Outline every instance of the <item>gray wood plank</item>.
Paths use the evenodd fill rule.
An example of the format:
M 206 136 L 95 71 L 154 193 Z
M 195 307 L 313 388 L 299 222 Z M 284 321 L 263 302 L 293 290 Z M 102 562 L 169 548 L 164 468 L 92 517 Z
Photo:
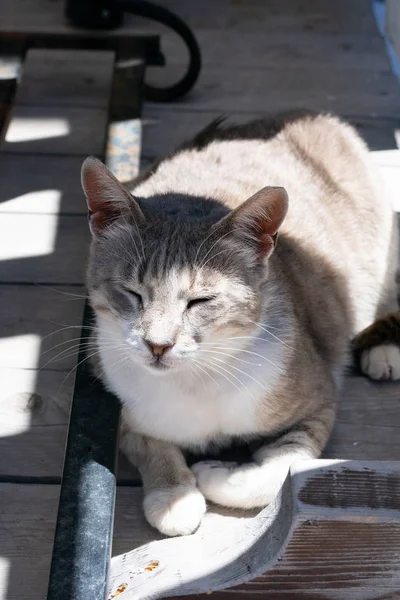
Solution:
M 35 33 L 70 34 L 71 32 L 77 37 L 83 36 L 98 35 L 97 31 L 83 29 L 71 26 L 66 19 L 64 14 L 65 8 L 65 4 L 63 0 L 20 0 L 17 3 L 12 0 L 2 0 L 2 18 L 0 31 L 7 32 Z M 118 35 L 133 34 L 136 36 L 144 35 L 143 29 L 138 27 L 136 19 L 133 19 L 133 25 L 128 22 L 127 26 L 120 29 L 108 31 L 102 31 L 101 35 L 105 37 Z
M 91 154 L 98 155 L 102 153 L 104 143 L 107 113 L 106 109 L 63 106 L 15 106 L 5 140 L 0 148 L 0 153 L 13 153 L 17 154 L 26 153 L 32 154 L 75 155 Z
M 279 31 L 285 32 L 310 31 L 317 30 L 324 33 L 340 31 L 344 33 L 357 33 L 376 34 L 376 27 L 371 12 L 369 0 L 334 0 L 306 0 L 269 0 L 268 4 L 260 0 L 254 0 L 245 3 L 226 0 L 206 0 L 190 3 L 185 0 L 163 0 L 159 3 L 176 12 L 196 29 L 219 29 L 232 28 L 238 31 L 253 31 L 261 28 L 267 33 Z M 66 32 L 71 30 L 63 17 L 64 0 L 53 0 L 49 3 L 44 0 L 19 0 L 17 4 L 14 0 L 2 0 L 2 30 Z M 125 27 L 117 32 L 132 32 L 139 34 L 147 29 L 154 30 L 154 25 L 136 17 L 127 18 Z M 75 35 L 82 33 L 78 28 Z
M 283 598 L 311 598 L 315 590 L 324 590 L 324 597 L 339 600 L 376 600 L 399 589 L 397 556 L 400 536 L 397 488 L 399 477 L 398 467 L 393 463 L 314 461 L 303 461 L 292 468 L 292 480 L 283 487 L 281 501 L 260 512 L 237 513 L 211 507 L 197 533 L 187 537 L 164 540 L 144 522 L 141 510 L 141 489 L 119 488 L 117 493 L 113 556 L 110 589 L 114 591 L 125 582 L 125 598 L 164 597 L 182 592 L 189 593 L 212 591 L 237 584 L 248 594 L 262 593 L 265 598 L 275 599 L 284 591 L 287 595 Z M 0 597 L 10 600 L 42 600 L 46 593 L 59 490 L 55 485 L 27 485 L 2 483 L 0 487 L 0 546 L 3 550 L 0 565 Z M 329 507 L 324 499 L 327 494 L 330 499 Z M 154 565 L 152 570 L 145 570 L 150 563 Z
M 91 51 L 53 50 L 33 49 L 28 52 L 24 65 L 24 74 L 16 95 L 15 104 L 68 106 L 94 107 L 108 109 L 109 88 L 113 70 L 114 57 L 112 52 Z
M 187 2 L 187 0 L 159 0 L 159 3 L 176 12 L 196 30 L 233 30 L 238 33 L 263 31 L 267 35 L 273 34 L 277 32 L 284 34 L 288 32 L 296 34 L 303 31 L 311 32 L 316 31 L 326 34 L 330 33 L 378 35 L 369 0 L 334 0 L 267 0 L 246 0 L 246 2 L 225 0 L 202 0 L 202 2 Z M 131 20 L 143 30 L 146 26 L 146 22 L 135 17 Z M 147 24 L 147 28 L 154 27 L 151 23 Z M 235 51 L 239 47 L 236 42 Z
M 77 355 L 69 356 L 67 349 L 72 348 L 78 341 L 82 321 L 85 287 L 66 287 L 51 289 L 40 286 L 0 285 L 0 367 L 12 369 L 26 369 L 47 368 L 68 371 L 75 365 Z
M 233 65 L 224 65 L 224 67 L 210 67 L 203 71 L 194 90 L 179 103 L 172 103 L 163 109 L 181 106 L 186 109 L 232 111 L 238 110 L 271 112 L 302 107 L 318 110 L 325 110 L 340 113 L 385 116 L 399 116 L 400 91 L 389 67 L 375 71 L 336 69 L 331 69 L 327 78 L 327 68 L 323 66 L 301 67 L 276 65 L 272 67 L 251 67 L 239 70 Z M 159 77 L 166 83 L 171 77 L 162 70 Z
M 340 30 L 332 32 L 321 32 L 317 30 L 305 31 L 300 29 L 290 32 L 277 29 L 266 33 L 261 27 L 251 31 L 238 31 L 232 27 L 213 29 L 210 22 L 207 29 L 196 29 L 196 36 L 201 49 L 203 70 L 218 66 L 225 68 L 228 64 L 239 69 L 259 67 L 263 68 L 279 66 L 283 68 L 296 66 L 310 68 L 325 66 L 330 69 L 373 71 L 388 68 L 389 63 L 384 48 L 384 40 L 378 36 L 358 32 L 344 33 Z M 162 36 L 162 47 L 166 57 L 167 66 L 174 64 L 183 66 L 187 58 L 182 42 L 167 31 Z M 263 10 L 268 10 L 265 4 Z
M 43 600 L 46 596 L 58 503 L 59 485 L 28 485 L 0 483 L 0 546 L 1 550 L 0 571 L 0 598 L 10 600 Z M 130 550 L 160 536 L 146 524 L 142 516 L 141 505 L 141 490 L 129 488 L 118 489 L 116 505 L 115 533 L 116 545 L 114 553 L 125 547 Z
M 0 197 L 0 213 L 45 213 L 50 214 L 79 213 L 83 215 L 87 215 L 87 208 L 80 181 L 80 171 L 85 155 L 80 156 L 22 155 L 1 154 L 0 159 L 0 176 L 1 180 Z
M 85 280 L 86 260 L 88 253 L 90 237 L 87 220 L 83 215 L 60 216 L 48 214 L 11 214 L 3 213 L 0 220 L 0 237 L 2 241 L 0 253 L 0 282 L 45 282 L 51 284 L 51 282 L 83 284 Z
M 227 123 L 245 123 L 256 118 L 262 118 L 271 113 L 266 106 L 264 110 L 253 110 L 242 112 L 218 110 L 200 110 L 195 112 L 170 108 L 166 111 L 147 105 L 143 117 L 142 158 L 148 161 L 165 155 L 185 140 L 189 139 L 214 119 L 223 114 L 227 114 L 228 118 Z M 372 150 L 397 149 L 395 133 L 400 126 L 400 117 L 393 119 L 387 119 L 347 114 L 347 118 L 352 122 Z

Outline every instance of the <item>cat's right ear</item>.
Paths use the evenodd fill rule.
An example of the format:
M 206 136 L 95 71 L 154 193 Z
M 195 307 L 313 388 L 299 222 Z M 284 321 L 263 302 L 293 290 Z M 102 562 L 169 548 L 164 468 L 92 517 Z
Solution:
M 86 196 L 89 214 L 89 219 L 90 229 L 93 235 L 98 235 L 111 223 L 117 219 L 121 214 L 124 208 L 129 207 L 130 212 L 137 222 L 144 220 L 144 216 L 138 204 L 134 198 L 121 184 L 103 163 L 94 157 L 89 157 L 83 162 L 81 173 L 82 188 Z

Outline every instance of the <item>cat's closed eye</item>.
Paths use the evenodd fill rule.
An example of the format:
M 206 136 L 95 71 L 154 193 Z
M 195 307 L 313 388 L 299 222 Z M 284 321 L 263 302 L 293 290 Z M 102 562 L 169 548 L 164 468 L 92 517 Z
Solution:
M 204 297 L 200 298 L 196 298 L 189 301 L 188 300 L 187 307 L 188 309 L 192 308 L 194 306 L 199 304 L 206 303 L 214 299 L 213 297 Z
M 124 292 L 134 298 L 138 301 L 141 306 L 142 304 L 142 296 L 138 293 L 130 289 L 126 288 L 124 288 Z

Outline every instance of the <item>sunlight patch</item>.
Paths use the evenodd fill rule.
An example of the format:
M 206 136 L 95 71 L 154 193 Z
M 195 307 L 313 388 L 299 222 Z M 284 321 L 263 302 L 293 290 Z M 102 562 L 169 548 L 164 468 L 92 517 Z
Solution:
M 0 204 L 0 212 L 3 213 L 11 212 L 32 213 L 56 213 L 59 211 L 61 200 L 61 191 L 54 189 L 47 189 L 30 192 L 5 201 Z
M 4 557 L 0 557 L 0 588 L 4 593 L 4 599 L 6 596 L 6 591 L 7 589 L 9 594 L 12 591 L 8 589 L 9 580 L 10 564 L 10 560 Z M 15 547 L 15 542 L 12 541 L 13 547 L 13 551 Z
M 36 369 L 39 362 L 39 356 L 41 345 L 41 337 L 36 334 L 27 334 L 23 335 L 18 335 L 0 338 L 0 364 L 1 368 L 6 367 L 20 367 L 26 369 Z M 2 386 L 6 385 L 3 380 Z M 31 390 L 23 390 L 27 391 Z
M 369 154 L 371 154 L 375 162 L 378 166 L 385 183 L 393 208 L 396 212 L 400 212 L 399 181 L 400 183 L 400 150 L 396 149 L 391 150 L 373 151 Z
M 66 136 L 69 134 L 71 129 L 68 120 L 64 118 L 29 118 L 17 117 L 12 119 L 7 132 L 5 142 L 13 143 L 38 140 Z
M 0 222 L 0 260 L 6 260 L 47 255 L 54 251 L 58 219 L 57 215 L 16 215 L 3 213 Z
M 35 393 L 37 378 L 37 371 L 24 369 L 5 369 L 1 368 L 0 373 L 2 384 L 0 391 L 0 437 L 6 437 L 20 434 L 28 430 L 31 425 L 31 413 L 35 400 L 34 392 Z

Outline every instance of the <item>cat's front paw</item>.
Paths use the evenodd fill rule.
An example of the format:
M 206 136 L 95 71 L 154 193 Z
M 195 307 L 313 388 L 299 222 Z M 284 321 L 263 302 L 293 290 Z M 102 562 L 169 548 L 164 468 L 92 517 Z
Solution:
M 400 380 L 400 351 L 399 347 L 393 344 L 383 344 L 362 351 L 360 363 L 362 372 L 370 378 L 376 380 Z
M 182 485 L 178 486 L 152 491 L 144 497 L 144 509 L 145 515 L 149 523 L 165 535 L 172 536 L 188 535 L 194 532 L 198 527 L 206 511 L 206 503 L 204 497 L 198 489 L 193 486 Z
M 250 465 L 238 466 L 238 464 L 233 462 L 211 461 L 202 461 L 192 466 L 192 470 L 196 477 L 197 483 L 200 490 L 208 500 L 223 506 L 241 508 L 246 508 L 246 496 L 248 479 L 251 469 Z

